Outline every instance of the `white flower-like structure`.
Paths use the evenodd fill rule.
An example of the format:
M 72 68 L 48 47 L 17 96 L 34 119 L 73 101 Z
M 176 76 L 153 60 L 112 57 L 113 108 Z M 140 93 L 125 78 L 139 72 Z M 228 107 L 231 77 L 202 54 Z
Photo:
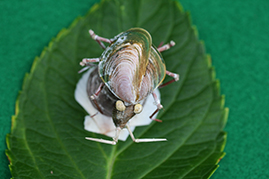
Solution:
M 78 82 L 75 91 L 75 98 L 80 105 L 87 111 L 89 115 L 85 116 L 84 125 L 84 129 L 88 131 L 105 135 L 111 137 L 115 137 L 116 128 L 111 117 L 101 114 L 92 104 L 88 96 L 87 91 L 87 84 L 89 76 L 92 73 L 93 69 L 93 67 L 86 72 L 82 75 L 81 79 Z M 155 101 L 152 95 L 149 95 L 146 99 L 145 103 L 143 106 L 143 110 L 140 114 L 136 114 L 128 123 L 132 131 L 134 131 L 135 127 L 138 126 L 142 126 L 149 125 L 152 121 L 149 117 L 156 109 L 157 108 L 155 102 Z M 128 138 L 129 134 L 128 130 L 124 128 L 120 133 L 119 138 L 117 139 L 124 141 Z M 154 91 L 160 101 L 160 93 L 158 89 Z M 157 112 L 153 117 L 154 119 L 157 115 Z M 95 115 L 93 115 L 97 113 L 99 114 Z

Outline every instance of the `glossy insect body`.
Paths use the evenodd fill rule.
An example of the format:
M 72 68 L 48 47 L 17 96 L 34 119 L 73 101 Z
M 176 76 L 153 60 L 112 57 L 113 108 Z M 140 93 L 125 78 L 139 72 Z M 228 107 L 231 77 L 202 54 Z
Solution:
M 118 101 L 120 104 L 122 100 L 114 95 L 109 88 L 105 85 L 104 84 L 102 80 L 99 76 L 98 69 L 98 67 L 95 67 L 95 68 L 88 78 L 87 89 L 88 96 L 91 96 L 91 100 L 92 104 L 98 111 L 104 115 L 112 117 L 114 123 L 116 127 L 124 128 L 127 122 L 135 115 L 134 108 L 135 105 L 125 105 L 121 107 L 121 104 L 115 105 Z M 100 93 L 96 95 L 98 97 L 94 97 L 97 90 Z M 101 86 L 101 87 L 100 91 L 98 88 Z M 126 108 L 124 110 L 120 109 L 122 108 Z
M 117 132 L 113 141 L 109 141 L 101 139 L 86 138 L 92 140 L 112 144 L 116 144 L 118 135 L 120 130 L 125 127 L 128 129 L 132 138 L 136 142 L 145 142 L 162 141 L 167 139 L 135 139 L 127 124 L 128 121 L 136 114 L 141 112 L 143 107 L 143 102 L 147 97 L 148 95 L 153 94 L 157 107 L 156 111 L 154 111 L 150 118 L 158 121 L 158 119 L 153 119 L 152 117 L 162 106 L 153 91 L 156 88 L 161 84 L 167 74 L 175 78 L 171 82 L 178 80 L 179 76 L 166 70 L 164 62 L 160 52 L 169 48 L 175 44 L 171 40 L 171 42 L 157 49 L 157 48 L 153 46 L 150 34 L 146 30 L 139 28 L 132 28 L 125 32 L 121 33 L 112 39 L 107 39 L 97 36 L 91 29 L 90 32 L 91 37 L 99 43 L 105 49 L 100 58 L 90 59 L 83 59 L 81 63 L 82 66 L 86 65 L 90 66 L 92 62 L 99 62 L 96 72 L 91 74 L 88 81 L 88 87 L 87 91 L 89 96 L 91 96 L 91 101 L 101 114 L 112 116 L 114 124 L 117 128 Z M 110 43 L 110 46 L 106 48 L 101 41 Z M 97 76 L 97 70 L 99 76 Z
M 108 87 L 114 94 L 125 102 L 131 104 L 137 103 L 143 99 L 155 89 L 163 80 L 165 76 L 165 65 L 163 60 L 161 56 L 156 48 L 152 46 L 151 41 L 151 37 L 149 33 L 143 29 L 135 28 L 127 31 L 116 36 L 111 45 L 104 52 L 101 56 L 99 66 L 99 73 L 101 77 Z

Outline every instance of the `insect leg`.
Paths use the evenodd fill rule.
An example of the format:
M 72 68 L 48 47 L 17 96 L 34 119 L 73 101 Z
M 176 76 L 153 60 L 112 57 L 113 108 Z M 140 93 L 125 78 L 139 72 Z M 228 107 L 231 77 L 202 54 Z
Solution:
M 116 127 L 116 131 L 115 136 L 113 139 L 113 142 L 114 140 L 117 144 L 119 136 L 122 129 L 120 127 Z
M 154 142 L 163 141 L 167 141 L 167 139 L 136 139 L 133 134 L 133 133 L 127 124 L 126 127 L 133 141 L 137 143 L 144 142 Z
M 104 86 L 104 83 L 100 83 L 100 84 L 96 91 L 91 97 L 92 100 L 93 98 L 96 99 L 101 91 L 103 86 Z M 93 96 L 93 97 L 92 98 L 92 96 Z
M 160 101 L 157 96 L 153 91 L 152 93 L 153 97 L 157 106 L 157 108 L 152 114 L 150 117 L 150 119 L 154 120 L 158 122 L 162 122 L 163 121 L 152 117 L 159 111 L 159 110 L 163 108 L 163 107 L 160 103 Z
M 101 48 L 105 49 L 107 47 L 101 42 L 106 42 L 110 44 L 111 44 L 111 40 L 103 37 L 101 37 L 95 34 L 93 30 L 90 29 L 89 32 L 90 35 L 92 39 L 93 39 L 98 42 L 98 43 L 101 47 Z
M 79 71 L 77 72 L 80 73 L 81 73 L 89 69 L 90 67 L 91 66 L 87 66 L 83 68 Z
M 158 51 L 161 52 L 162 52 L 169 49 L 176 44 L 175 43 L 174 41 L 170 41 L 169 43 L 164 45 L 160 47 L 158 47 Z
M 157 48 L 159 48 L 163 46 L 164 42 L 161 42 Z
M 101 91 L 103 86 L 104 86 L 104 83 L 101 83 L 94 94 L 90 96 L 91 100 L 93 101 L 96 106 L 99 112 L 100 111 L 102 114 L 102 111 L 98 103 L 97 104 L 97 100 L 96 100 L 98 96 Z
M 174 82 L 179 80 L 179 75 L 175 73 L 173 73 L 169 71 L 166 70 L 166 74 L 169 76 L 173 77 L 174 79 L 171 80 L 159 86 L 159 88 L 161 88 L 170 84 Z
M 96 116 L 96 115 L 100 113 L 98 112 L 96 112 L 96 113 L 90 116 L 92 118 Z
M 118 127 L 116 129 L 116 133 L 114 139 L 113 137 L 113 141 L 102 139 L 93 138 L 89 137 L 85 137 L 85 139 L 89 140 L 103 143 L 107 144 L 116 145 L 116 144 L 118 141 L 119 136 L 121 129 L 122 128 Z
M 90 66 L 93 64 L 90 64 L 94 62 L 98 62 L 101 60 L 98 58 L 86 58 L 82 59 L 82 61 L 80 63 L 81 66 Z

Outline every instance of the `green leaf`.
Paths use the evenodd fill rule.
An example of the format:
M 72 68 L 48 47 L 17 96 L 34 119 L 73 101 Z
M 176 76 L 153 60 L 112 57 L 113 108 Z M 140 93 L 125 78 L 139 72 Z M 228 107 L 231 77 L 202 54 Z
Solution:
M 228 111 L 224 106 L 224 97 L 219 94 L 219 83 L 215 78 L 210 56 L 205 53 L 204 46 L 198 39 L 196 30 L 191 25 L 189 14 L 184 12 L 177 2 L 169 0 L 156 1 L 150 0 L 105 0 L 94 6 L 85 17 L 79 18 L 67 29 L 62 30 L 57 36 L 34 62 L 30 73 L 25 76 L 23 87 L 16 104 L 16 114 L 13 116 L 11 134 L 7 135 L 7 142 L 8 148 L 6 153 L 10 161 L 10 168 L 13 178 L 35 179 L 50 178 L 99 178 L 208 178 L 216 170 L 218 161 L 224 156 L 223 150 L 227 135 L 222 131 L 226 122 Z M 150 126 L 137 127 L 134 133 L 137 138 L 156 137 L 166 137 L 168 142 L 144 143 L 133 143 L 131 139 L 113 146 L 85 140 L 85 136 L 110 139 L 105 136 L 88 132 L 83 129 L 83 121 L 86 113 L 80 105 L 74 100 L 74 89 L 81 76 L 78 72 L 81 68 L 78 63 L 85 57 L 99 57 L 102 51 L 96 42 L 89 37 L 88 30 L 93 29 L 98 35 L 110 38 L 132 27 L 143 27 L 151 33 L 154 45 L 172 40 L 178 45 L 163 53 L 168 70 L 180 74 L 180 81 L 161 89 L 162 97 L 163 109 L 157 118 L 163 119 L 163 123 L 152 122 Z

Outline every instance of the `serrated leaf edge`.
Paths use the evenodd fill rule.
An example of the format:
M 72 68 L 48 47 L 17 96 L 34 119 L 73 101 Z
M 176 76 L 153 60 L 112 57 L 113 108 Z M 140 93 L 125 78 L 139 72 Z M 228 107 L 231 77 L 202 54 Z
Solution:
M 41 63 L 41 58 L 52 49 L 53 44 L 62 38 L 72 30 L 70 29 L 73 29 L 77 23 L 83 20 L 88 15 L 96 11 L 100 6 L 100 4 L 99 3 L 95 3 L 86 14 L 82 17 L 80 16 L 75 19 L 68 28 L 64 28 L 57 34 L 55 38 L 52 38 L 48 45 L 49 46 L 44 47 L 44 48 L 41 53 L 40 56 L 35 57 L 31 67 L 30 72 L 26 73 L 23 79 L 22 88 L 18 93 L 18 95 L 15 104 L 15 113 L 11 118 L 11 132 L 6 135 L 6 142 L 7 148 L 5 151 L 5 153 L 10 163 L 9 166 L 9 168 L 13 179 L 14 173 L 13 175 L 12 162 L 13 158 L 12 153 L 10 149 L 10 138 L 14 129 L 16 125 L 16 121 L 20 111 L 19 108 L 20 100 L 20 96 L 22 92 L 26 87 L 27 83 L 32 79 L 32 75 L 38 63 Z
M 11 174 L 13 173 L 12 166 L 12 154 L 10 150 L 10 144 L 9 139 L 11 134 L 12 134 L 14 127 L 16 124 L 17 117 L 20 111 L 19 112 L 20 95 L 29 81 L 31 80 L 33 72 L 35 68 L 41 61 L 40 59 L 48 52 L 50 51 L 54 43 L 56 42 L 65 36 L 79 21 L 84 20 L 84 17 L 96 11 L 105 0 L 103 0 L 99 3 L 94 4 L 86 14 L 82 17 L 77 17 L 71 24 L 68 28 L 64 28 L 58 33 L 56 37 L 51 40 L 48 45 L 48 46 L 43 49 L 40 56 L 35 58 L 29 73 L 26 73 L 23 80 L 22 90 L 19 93 L 15 103 L 15 114 L 12 116 L 11 121 L 11 133 L 6 135 L 6 140 L 7 148 L 5 152 L 10 162 L 9 169 L 10 167 Z M 214 78 L 216 77 L 214 68 L 212 65 L 211 55 L 206 53 L 206 57 L 208 65 L 208 69 L 211 69 L 212 81 L 213 83 L 216 82 L 219 84 L 216 86 L 219 91 L 220 89 L 219 81 Z M 222 106 L 224 114 L 222 118 L 223 118 L 223 121 L 224 127 L 227 122 L 229 110 L 228 107 L 224 108 L 225 98 L 224 100 L 224 95 L 222 95 L 223 97 L 222 102 Z M 199 39 L 199 36 L 198 31 L 196 26 L 192 25 L 192 23 L 191 16 L 189 12 L 186 12 L 187 14 L 188 19 L 192 29 L 197 39 Z M 225 131 L 224 134 L 224 141 L 221 148 L 220 152 L 223 152 L 226 142 L 227 137 L 227 133 Z M 184 10 L 182 6 L 178 1 L 174 1 L 178 9 L 182 12 L 184 12 Z M 216 162 L 216 166 L 209 176 L 209 178 L 211 177 L 218 167 L 219 160 L 217 161 Z M 203 47 L 204 49 L 205 47 L 204 43 L 203 41 L 199 41 Z M 225 156 L 224 152 L 221 157 L 221 158 Z M 114 157 L 118 156 L 116 154 Z

